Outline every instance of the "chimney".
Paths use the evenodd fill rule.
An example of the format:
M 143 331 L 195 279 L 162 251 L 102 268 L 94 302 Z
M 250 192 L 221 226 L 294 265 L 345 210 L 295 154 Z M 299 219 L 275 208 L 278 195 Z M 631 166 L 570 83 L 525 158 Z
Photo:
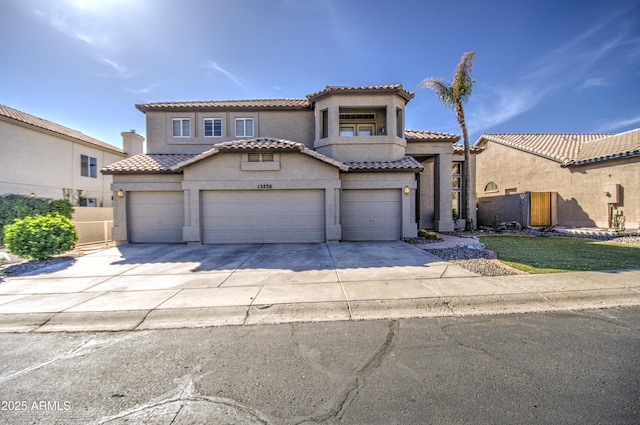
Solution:
M 136 133 L 134 129 L 133 129 L 128 132 L 122 132 L 121 135 L 123 139 L 123 150 L 128 156 L 132 156 L 143 153 L 143 144 L 145 139 L 140 135 Z

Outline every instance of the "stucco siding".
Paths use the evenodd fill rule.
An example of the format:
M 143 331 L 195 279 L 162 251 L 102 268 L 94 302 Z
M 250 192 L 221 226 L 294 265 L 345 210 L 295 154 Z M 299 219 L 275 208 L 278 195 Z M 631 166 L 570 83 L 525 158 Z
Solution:
M 478 157 L 476 173 L 477 189 L 479 196 L 505 195 L 505 190 L 515 189 L 515 193 L 532 192 L 558 192 L 557 224 L 563 226 L 588 227 L 608 227 L 609 208 L 605 194 L 605 186 L 614 183 L 620 184 L 623 192 L 622 202 L 613 206 L 619 210 L 623 211 L 627 221 L 627 228 L 637 228 L 640 220 L 640 158 L 633 158 L 607 161 L 590 165 L 565 168 L 561 168 L 560 163 L 499 144 L 490 142 L 485 145 L 485 151 Z M 498 192 L 485 192 L 484 188 L 490 182 L 495 182 L 498 187 Z
M 289 140 L 305 144 L 309 148 L 313 148 L 313 111 L 233 111 L 191 112 L 166 112 L 150 111 L 146 112 L 147 118 L 148 153 L 172 153 L 195 154 L 203 152 L 211 148 L 214 144 L 245 139 L 250 137 L 240 137 L 235 135 L 235 120 L 239 118 L 253 118 L 254 137 L 268 137 Z M 204 118 L 220 118 L 222 125 L 222 137 L 205 137 L 204 130 Z M 177 118 L 185 118 L 190 120 L 190 137 L 173 137 L 172 128 L 172 121 Z
M 58 199 L 63 198 L 63 189 L 70 189 L 74 202 L 78 200 L 78 191 L 82 191 L 82 197 L 96 198 L 99 206 L 111 207 L 111 185 L 112 177 L 97 172 L 96 178 L 81 176 L 81 154 L 97 159 L 97 169 L 124 159 L 125 155 L 110 152 L 62 137 L 58 137 L 20 125 L 0 121 L 0 137 L 2 141 L 4 154 L 0 156 L 0 193 L 11 193 L 27 195 L 33 193 L 39 197 Z

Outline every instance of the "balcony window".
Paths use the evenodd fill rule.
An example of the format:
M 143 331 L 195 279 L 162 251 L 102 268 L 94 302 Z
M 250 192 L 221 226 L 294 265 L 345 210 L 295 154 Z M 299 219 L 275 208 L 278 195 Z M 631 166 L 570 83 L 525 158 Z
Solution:
M 387 126 L 386 117 L 386 107 L 380 106 L 374 106 L 370 107 L 339 107 L 339 135 L 345 137 L 354 136 L 367 137 L 365 136 L 385 135 Z
M 344 124 L 340 126 L 340 136 L 371 136 L 375 135 L 375 124 Z

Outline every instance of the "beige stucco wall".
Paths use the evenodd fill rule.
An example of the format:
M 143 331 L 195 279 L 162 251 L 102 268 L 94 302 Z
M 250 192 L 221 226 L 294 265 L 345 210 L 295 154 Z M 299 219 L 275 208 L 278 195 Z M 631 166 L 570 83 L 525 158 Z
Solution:
M 488 141 L 485 147 L 485 151 L 478 157 L 476 174 L 477 182 L 476 188 L 479 196 L 504 195 L 506 189 L 516 189 L 517 193 L 530 192 L 558 192 L 557 224 L 561 226 L 580 227 L 608 227 L 608 208 L 607 199 L 604 194 L 606 185 L 617 183 L 622 187 L 622 202 L 613 206 L 625 213 L 628 229 L 637 228 L 640 221 L 640 157 L 609 161 L 583 166 L 563 168 L 557 162 Z M 498 185 L 498 191 L 485 193 L 484 188 L 491 180 Z
M 405 155 L 406 139 L 397 136 L 397 126 L 396 109 L 401 109 L 404 115 L 405 99 L 396 94 L 385 94 L 349 95 L 336 93 L 318 99 L 315 104 L 315 137 L 314 146 L 318 152 L 344 162 L 367 161 L 391 161 L 400 159 Z M 380 133 L 380 128 L 376 128 L 376 136 L 361 136 L 345 137 L 339 135 L 339 120 L 340 108 L 344 108 L 346 112 L 352 112 L 355 107 L 361 110 L 371 106 L 371 110 L 382 108 L 386 108 L 386 126 L 384 134 Z M 322 110 L 328 110 L 328 137 L 322 138 Z M 404 129 L 404 118 L 399 125 Z
M 67 138 L 36 130 L 32 128 L 0 120 L 0 139 L 2 143 L 2 153 L 0 157 L 0 193 L 10 193 L 27 195 L 33 193 L 39 197 L 57 199 L 63 199 L 63 188 L 72 190 L 72 195 L 77 196 L 77 190 L 82 190 L 83 197 L 97 198 L 98 206 L 111 207 L 111 176 L 106 176 L 99 172 L 102 167 L 116 162 L 126 157 L 126 155 L 108 151 Z M 97 178 L 83 177 L 80 170 L 80 155 L 86 155 L 97 159 L 98 171 Z
M 336 167 L 300 153 L 282 153 L 276 155 L 279 170 L 243 170 L 243 162 L 246 162 L 246 154 L 221 154 L 205 159 L 186 168 L 184 172 L 184 180 L 182 186 L 185 192 L 185 217 L 184 240 L 188 242 L 200 242 L 201 225 L 200 218 L 201 190 L 294 190 L 321 189 L 325 191 L 325 218 L 326 240 L 339 240 L 341 236 L 341 229 L 339 213 L 339 192 L 341 185 L 339 171 Z
M 311 148 L 313 144 L 313 111 L 301 110 L 299 111 L 272 111 L 188 112 L 147 112 L 147 153 L 186 153 L 191 154 L 203 152 L 211 148 L 214 144 L 248 138 L 249 137 L 235 137 L 235 118 L 254 118 L 254 136 L 249 138 L 268 137 L 290 140 L 296 142 L 302 143 Z M 177 138 L 172 137 L 172 122 L 173 118 L 190 118 L 190 127 L 191 137 Z M 222 137 L 204 137 L 204 118 L 220 118 L 222 122 Z

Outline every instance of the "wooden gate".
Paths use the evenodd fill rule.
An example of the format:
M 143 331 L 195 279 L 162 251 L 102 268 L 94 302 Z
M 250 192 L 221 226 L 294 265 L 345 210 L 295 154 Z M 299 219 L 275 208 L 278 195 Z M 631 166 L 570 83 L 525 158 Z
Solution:
M 531 192 L 530 205 L 530 226 L 551 226 L 551 192 Z

